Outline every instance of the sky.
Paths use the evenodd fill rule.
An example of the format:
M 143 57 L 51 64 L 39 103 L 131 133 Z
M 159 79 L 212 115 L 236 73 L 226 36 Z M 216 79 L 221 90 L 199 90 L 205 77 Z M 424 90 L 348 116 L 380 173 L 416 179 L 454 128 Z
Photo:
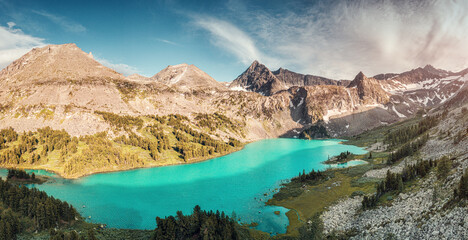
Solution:
M 175 0 L 137 1 L 86 1 L 24 0 L 20 1 L 0 0 L 0 65 L 1 69 L 33 48 L 50 44 L 76 43 L 84 52 L 92 52 L 95 59 L 125 75 L 136 73 L 146 76 L 152 76 L 169 65 L 184 63 L 193 64 L 219 81 L 232 81 L 256 59 L 272 70 L 282 67 L 296 72 L 322 76 L 334 79 L 352 79 L 360 70 L 369 76 L 381 73 L 402 72 L 430 64 L 438 68 L 454 71 L 458 71 L 468 67 L 468 1 L 464 0 L 320 0 L 288 1 L 268 0 L 247 1 L 239 0 L 179 1 Z

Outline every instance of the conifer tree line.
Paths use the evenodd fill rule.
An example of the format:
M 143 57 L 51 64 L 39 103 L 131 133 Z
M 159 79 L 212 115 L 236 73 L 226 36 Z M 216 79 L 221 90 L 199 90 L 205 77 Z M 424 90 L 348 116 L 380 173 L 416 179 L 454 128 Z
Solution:
M 131 132 L 128 137 L 124 135 L 121 136 L 114 139 L 115 142 L 142 148 L 142 149 L 150 151 L 150 156 L 155 160 L 159 159 L 158 158 L 158 154 L 167 149 L 167 148 L 165 143 L 168 142 L 168 139 L 160 140 L 161 144 L 158 143 L 158 140 L 149 140 L 151 139 L 141 137 L 132 132 Z
M 222 128 L 224 127 L 234 132 L 238 132 L 240 128 L 239 128 L 241 124 L 233 122 L 233 121 L 226 116 L 220 113 L 216 112 L 217 113 L 210 114 L 204 113 L 200 113 L 196 115 L 195 119 L 197 122 L 198 126 L 202 127 L 203 128 L 207 128 L 211 131 L 216 131 L 214 130 Z
M 396 130 L 387 134 L 384 140 L 384 143 L 389 144 L 390 147 L 394 147 L 406 143 L 411 140 L 421 135 L 439 123 L 439 121 L 443 114 L 437 114 L 433 116 L 428 116 L 424 118 L 416 124 Z
M 365 209 L 371 208 L 376 206 L 380 197 L 386 193 L 395 191 L 399 192 L 403 191 L 404 187 L 404 183 L 411 181 L 417 178 L 423 178 L 429 173 L 431 169 L 437 166 L 437 161 L 431 160 L 421 160 L 417 162 L 417 163 L 405 166 L 401 173 L 393 173 L 388 170 L 385 179 L 377 185 L 377 193 L 370 196 L 364 196 L 362 203 L 362 207 Z M 443 158 L 439 160 L 439 161 L 443 161 Z
M 465 170 L 464 174 L 462 175 L 459 183 L 457 188 L 456 188 L 454 192 L 454 196 L 455 198 L 464 199 L 468 199 L 468 170 Z
M 173 127 L 173 134 L 179 142 L 172 148 L 176 151 L 180 153 L 182 158 L 186 161 L 192 158 L 206 157 L 215 153 L 223 153 L 228 151 L 230 147 L 238 146 L 242 144 L 231 137 L 228 142 L 225 142 L 213 139 L 210 135 L 203 133 L 197 131 L 188 125 L 183 122 L 188 121 L 187 117 L 180 115 L 176 114 L 174 115 L 170 115 L 163 117 L 158 117 L 154 116 L 153 119 L 156 119 L 162 123 L 166 123 Z M 199 147 L 197 144 L 203 145 Z
M 6 144 L 7 143 L 12 142 L 17 140 L 18 136 L 18 134 L 11 128 L 8 128 L 0 130 L 0 150 L 7 147 Z
M 96 236 L 95 231 L 92 229 L 88 229 L 88 231 L 78 233 L 76 230 L 66 231 L 51 229 L 50 228 L 49 235 L 49 239 L 52 240 L 99 240 Z
M 5 209 L 0 216 L 0 239 L 15 239 L 12 235 L 21 232 L 19 221 L 17 216 L 28 218 L 32 220 L 36 230 L 43 230 L 69 223 L 75 220 L 75 217 L 79 217 L 79 215 L 73 207 L 67 203 L 49 196 L 44 192 L 34 188 L 30 189 L 24 186 L 17 186 L 0 179 L 0 203 Z M 10 237 L 5 237 L 7 235 Z
M 165 116 L 157 116 L 151 115 L 146 117 L 152 118 L 162 124 L 166 124 L 172 127 L 172 133 L 178 141 L 172 148 L 179 153 L 184 160 L 187 161 L 193 158 L 206 157 L 216 153 L 223 153 L 228 151 L 230 147 L 238 147 L 242 145 L 241 142 L 233 138 L 229 138 L 228 143 L 213 139 L 210 135 L 197 131 L 184 122 L 189 122 L 189 119 L 185 116 L 177 114 L 173 114 Z M 211 114 L 207 115 L 201 114 L 197 115 L 199 121 L 203 120 L 206 121 L 210 121 L 213 119 L 217 119 L 218 123 L 223 122 L 226 124 L 234 124 L 224 115 L 218 113 L 216 114 Z M 149 130 L 155 137 L 164 136 L 161 130 L 159 130 L 159 125 L 154 125 Z
M 33 164 L 38 162 L 50 152 L 59 149 L 62 156 L 72 153 L 76 153 L 77 150 L 78 138 L 72 138 L 65 130 L 54 130 L 49 127 L 45 127 L 37 130 L 37 135 L 32 132 L 25 133 L 20 136 L 12 129 L 2 129 L 0 132 L 7 134 L 8 137 L 2 139 L 7 139 L 7 142 L 15 141 L 19 140 L 19 143 L 7 149 L 0 154 L 0 163 L 5 164 L 15 164 L 26 163 Z M 38 144 L 42 144 L 42 150 L 39 152 L 35 152 Z M 26 153 L 30 153 L 28 158 L 21 157 Z
M 39 134 L 39 143 L 43 144 L 43 148 L 41 154 L 42 156 L 46 156 L 50 152 L 56 150 L 60 150 L 63 157 L 69 153 L 77 153 L 78 138 L 74 137 L 73 139 L 65 130 L 54 130 L 49 127 L 45 127 L 37 130 Z
M 179 123 L 173 126 L 173 132 L 176 137 L 179 141 L 176 145 L 174 149 L 181 154 L 185 161 L 186 160 L 198 157 L 205 157 L 211 155 L 215 153 L 223 153 L 229 150 L 230 144 L 222 141 L 216 140 L 207 134 L 196 131 L 187 125 Z M 190 135 L 190 139 L 184 134 Z M 203 145 L 199 147 L 195 144 Z M 233 144 L 237 144 L 238 143 L 230 142 Z
M 94 111 L 94 113 L 99 115 L 103 117 L 103 119 L 111 125 L 119 130 L 123 129 L 127 131 L 131 129 L 131 127 L 135 126 L 139 129 L 143 127 L 143 120 L 139 117 L 137 117 L 126 115 L 123 116 L 109 112 L 98 111 Z
M 467 128 L 463 130 L 460 130 L 454 138 L 454 144 L 458 144 L 468 136 L 468 128 Z
M 159 153 L 160 153 L 164 150 L 166 150 L 170 149 L 170 144 L 169 137 L 165 134 L 160 126 L 154 124 L 146 127 L 146 130 L 157 139 L 158 143 L 157 141 L 158 146 L 157 147 Z
M 32 155 L 30 159 L 24 159 L 20 157 L 25 153 L 30 153 L 34 151 L 39 141 L 31 132 L 23 134 L 19 138 L 16 132 L 12 129 L 8 129 L 8 132 L 16 134 L 16 138 L 9 138 L 8 142 L 20 140 L 18 144 L 4 151 L 0 155 L 0 163 L 7 164 L 17 164 L 28 161 L 31 162 L 37 161 L 40 158 Z M 2 148 L 8 148 L 5 144 Z
M 200 206 L 196 205 L 191 215 L 184 216 L 181 211 L 178 211 L 175 217 L 171 216 L 164 218 L 156 217 L 156 222 L 157 226 L 153 234 L 152 240 L 183 239 L 194 239 L 205 240 L 203 239 L 222 240 L 239 239 L 236 229 L 237 223 L 223 212 L 216 211 L 216 213 L 212 211 L 202 211 Z
M 27 173 L 23 170 L 19 169 L 8 169 L 7 179 L 13 179 L 11 178 L 22 179 L 28 179 L 26 180 L 33 179 L 33 180 L 35 179 L 35 175 L 33 172 L 32 175 L 31 175 Z
M 314 168 L 311 172 L 307 173 L 306 173 L 304 169 L 303 172 L 298 174 L 298 176 L 291 179 L 291 181 L 298 181 L 303 183 L 309 181 L 319 181 L 324 179 L 327 177 L 324 173 L 323 171 L 315 171 Z
M 58 231 L 51 229 L 49 232 L 50 237 L 48 238 L 51 240 L 85 240 L 84 236 L 80 235 L 77 231 L 73 230 L 68 232 Z
M 227 152 L 232 147 L 239 147 L 243 143 L 231 137 L 227 142 L 214 139 L 210 135 L 196 131 L 190 125 L 189 119 L 185 116 L 176 114 L 164 116 L 145 116 L 156 121 L 150 121 L 145 127 L 142 118 L 129 116 L 120 116 L 116 114 L 103 112 L 96 112 L 112 125 L 125 130 L 127 132 L 114 139 L 110 139 L 105 132 L 78 137 L 72 137 L 64 130 L 54 130 L 49 127 L 39 129 L 35 132 L 28 132 L 20 135 L 11 128 L 0 130 L 0 164 L 6 167 L 12 167 L 45 164 L 50 160 L 56 158 L 58 153 L 58 161 L 63 162 L 65 174 L 77 174 L 88 169 L 97 169 L 112 165 L 122 165 L 130 167 L 140 167 L 146 165 L 146 159 L 138 156 L 142 156 L 138 151 L 134 152 L 125 151 L 116 143 L 138 147 L 149 152 L 149 156 L 154 160 L 160 160 L 163 152 L 167 150 L 178 152 L 180 157 L 186 161 L 193 158 L 208 157 L 214 154 Z M 227 122 L 224 116 L 217 114 L 217 119 Z M 140 134 L 135 132 L 134 126 L 138 127 Z M 170 125 L 172 132 L 167 132 Z M 176 138 L 175 144 L 171 134 Z M 128 123 L 128 128 L 122 127 Z
M 144 161 L 135 153 L 125 153 L 119 148 L 114 147 L 114 143 L 108 138 L 106 132 L 102 132 L 94 135 L 81 136 L 80 141 L 86 142 L 86 146 L 82 150 L 82 154 L 73 155 L 64 165 L 64 171 L 69 174 L 72 174 L 80 172 L 84 169 L 99 169 L 111 165 L 118 166 L 123 165 L 133 167 L 144 166 Z
M 10 210 L 12 209 L 7 209 L 9 210 L 0 211 L 0 239 L 5 240 L 14 240 L 16 239 L 16 235 L 21 232 L 21 224 L 19 218 Z
M 234 138 L 230 137 L 228 142 L 228 146 L 229 145 L 233 147 L 238 147 L 242 146 L 242 143 L 238 140 Z
M 417 152 L 420 148 L 422 148 L 429 138 L 429 134 L 424 134 L 424 135 L 415 140 L 411 142 L 409 142 L 403 145 L 394 152 L 391 152 L 387 160 L 387 164 L 392 164 L 404 158 L 405 157 L 410 156 Z
M 342 152 L 336 157 L 338 162 L 343 162 L 347 160 L 348 159 L 352 158 L 353 154 L 348 151 L 344 152 Z

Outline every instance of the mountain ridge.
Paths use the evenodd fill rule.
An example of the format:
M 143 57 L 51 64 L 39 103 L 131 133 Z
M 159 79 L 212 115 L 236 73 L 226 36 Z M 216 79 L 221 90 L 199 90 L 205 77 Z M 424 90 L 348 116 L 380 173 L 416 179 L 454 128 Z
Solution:
M 92 58 L 91 54 L 85 53 L 74 44 L 52 45 L 33 50 L 12 63 L 0 72 L 0 84 L 4 87 L 0 91 L 0 102 L 3 106 L 4 127 L 12 126 L 21 130 L 33 130 L 35 125 L 63 127 L 73 134 L 88 134 L 109 129 L 92 111 L 103 111 L 126 115 L 141 116 L 151 114 L 164 115 L 175 113 L 191 116 L 200 113 L 224 112 L 228 117 L 246 122 L 249 133 L 245 140 L 253 140 L 284 135 L 297 136 L 293 131 L 299 131 L 312 125 L 324 122 L 333 137 L 356 134 L 368 128 L 389 123 L 413 116 L 421 109 L 440 106 L 453 97 L 466 85 L 465 70 L 455 73 L 434 68 L 430 65 L 387 77 L 386 76 L 368 77 L 361 72 L 352 81 L 346 80 L 336 81 L 331 79 L 297 73 L 281 68 L 273 72 L 256 60 L 227 87 L 193 65 L 181 64 L 167 67 L 149 78 L 138 75 L 125 76 L 103 66 Z M 347 116 L 356 116 L 368 111 L 368 126 L 354 127 L 358 122 Z M 37 115 L 46 109 L 55 113 L 53 118 L 42 121 L 40 125 L 31 115 Z M 270 126 L 262 126 L 259 122 L 268 121 Z M 74 127 L 81 121 L 82 127 Z M 274 118 L 277 123 L 270 123 Z M 438 79 L 430 79 L 436 75 Z
M 167 67 L 149 78 L 138 75 L 124 76 L 102 65 L 73 44 L 46 46 L 29 52 L 2 70 L 0 78 L 0 128 L 12 128 L 18 132 L 57 131 L 62 130 L 71 137 L 79 137 L 81 144 L 87 139 L 101 138 L 105 141 L 119 141 L 109 144 L 116 146 L 115 155 L 121 148 L 141 151 L 139 156 L 125 156 L 132 164 L 113 163 L 109 166 L 97 166 L 90 171 L 110 171 L 114 166 L 120 170 L 140 167 L 183 163 L 208 158 L 215 155 L 206 152 L 197 140 L 182 148 L 180 144 L 190 140 L 195 136 L 208 139 L 232 150 L 231 146 L 267 138 L 310 136 L 324 136 L 311 131 L 316 128 L 334 138 L 352 136 L 376 127 L 400 121 L 437 108 L 455 106 L 465 102 L 468 77 L 465 72 L 453 73 L 421 68 L 394 78 L 381 80 L 359 73 L 352 81 L 326 85 L 319 81 L 306 81 L 305 75 L 286 72 L 295 78 L 286 77 L 281 80 L 264 65 L 256 61 L 227 87 L 193 65 L 181 64 Z M 74 154 L 66 157 L 66 163 L 50 162 L 55 158 L 42 154 L 43 160 L 38 167 L 49 168 L 51 163 L 58 172 L 70 172 L 73 164 L 83 161 Z M 128 144 L 136 144 L 126 138 L 140 139 L 140 144 L 146 141 L 156 141 L 154 137 L 162 134 L 171 136 L 169 140 L 156 140 L 166 148 L 157 150 L 161 154 L 156 163 L 149 156 L 157 155 L 153 146 L 139 145 L 129 149 Z M 78 171 L 69 176 L 80 176 L 88 173 Z M 179 133 L 186 130 L 192 137 Z M 426 78 L 435 75 L 440 77 L 436 79 Z M 189 151 L 189 146 L 198 148 Z M 144 161 L 137 157 L 146 156 Z M 205 154 L 200 158 L 196 154 Z M 174 131 L 175 125 L 180 130 Z

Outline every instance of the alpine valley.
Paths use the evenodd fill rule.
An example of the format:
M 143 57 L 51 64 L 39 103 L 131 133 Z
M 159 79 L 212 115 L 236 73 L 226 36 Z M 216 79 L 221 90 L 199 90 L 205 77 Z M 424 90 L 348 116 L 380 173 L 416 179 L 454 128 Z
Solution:
M 455 72 L 438 69 L 430 65 L 399 73 L 383 73 L 371 77 L 360 71 L 353 79 L 339 80 L 297 73 L 282 68 L 272 71 L 256 60 L 232 82 L 219 82 L 194 65 L 182 64 L 167 67 L 151 77 L 136 75 L 125 76 L 101 64 L 73 43 L 35 48 L 0 71 L 0 164 L 1 168 L 39 169 L 53 172 L 68 180 L 98 173 L 199 162 L 241 150 L 246 144 L 263 139 L 278 138 L 321 139 L 335 138 L 350 140 L 346 143 L 367 149 L 367 154 L 343 153 L 336 157 L 330 156 L 329 164 L 358 159 L 367 163 L 345 169 L 333 169 L 320 172 L 303 173 L 282 186 L 267 203 L 291 209 L 287 214 L 289 224 L 286 234 L 274 236 L 251 229 L 254 225 L 236 226 L 237 237 L 251 239 L 298 237 L 305 239 L 331 238 L 382 239 L 393 236 L 399 239 L 425 239 L 429 238 L 462 239 L 467 238 L 468 220 L 466 200 L 467 192 L 462 175 L 468 164 L 467 135 L 468 69 Z M 132 238 L 144 238 L 150 233 L 115 230 L 119 234 L 134 234 Z M 97 234 L 103 239 L 114 239 L 106 229 Z M 158 226 L 168 224 L 159 218 Z M 440 228 L 447 224 L 454 227 Z

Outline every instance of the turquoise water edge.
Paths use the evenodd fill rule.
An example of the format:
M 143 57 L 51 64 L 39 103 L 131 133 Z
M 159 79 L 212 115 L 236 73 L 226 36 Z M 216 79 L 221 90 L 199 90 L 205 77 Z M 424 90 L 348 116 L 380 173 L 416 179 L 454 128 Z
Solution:
M 63 179 L 46 171 L 34 170 L 35 174 L 52 175 L 52 181 L 39 185 L 31 185 L 55 197 L 70 203 L 85 217 L 91 222 L 105 223 L 110 227 L 132 229 L 155 229 L 155 216 L 163 217 L 173 215 L 179 210 L 189 215 L 195 205 L 200 205 L 203 210 L 220 210 L 230 215 L 234 212 L 241 222 L 249 223 L 254 222 L 258 223 L 257 229 L 274 234 L 284 233 L 289 222 L 285 214 L 289 209 L 276 206 L 266 206 L 265 202 L 275 193 L 282 182 L 295 176 L 304 169 L 308 172 L 312 170 L 323 170 L 330 167 L 345 167 L 366 163 L 362 161 L 352 161 L 345 164 L 333 166 L 322 164 L 327 159 L 344 151 L 349 151 L 356 154 L 362 154 L 367 152 L 359 147 L 340 144 L 341 140 L 336 139 L 326 140 L 270 139 L 247 144 L 243 150 L 221 157 L 199 163 L 132 170 L 128 171 L 96 174 L 74 180 Z M 6 175 L 6 170 L 1 170 L 0 176 Z M 280 211 L 279 215 L 274 214 L 274 211 Z

